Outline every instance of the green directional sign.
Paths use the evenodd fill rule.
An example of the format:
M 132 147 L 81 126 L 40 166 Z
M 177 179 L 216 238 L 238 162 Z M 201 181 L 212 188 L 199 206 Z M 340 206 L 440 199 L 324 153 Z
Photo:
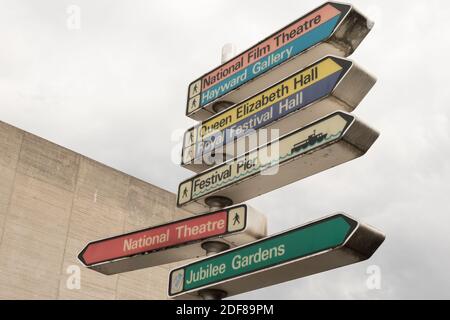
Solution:
M 362 225 L 355 220 L 343 214 L 338 214 L 247 245 L 239 247 L 171 271 L 170 276 L 169 297 L 183 297 L 185 293 L 196 297 L 198 290 L 208 288 L 218 289 L 226 292 L 230 295 L 253 290 L 268 285 L 279 283 L 304 276 L 303 272 L 316 273 L 364 260 L 370 257 L 384 240 L 384 236 L 373 229 Z M 366 240 L 365 244 L 361 245 L 360 241 L 349 241 L 353 239 Z M 323 254 L 328 256 L 324 261 Z
M 186 267 L 183 286 L 184 290 L 191 290 L 208 284 L 227 279 L 265 268 L 273 266 L 325 250 L 331 249 L 342 244 L 350 233 L 356 226 L 354 222 L 342 216 L 337 216 L 319 223 L 300 228 L 269 239 L 211 259 Z

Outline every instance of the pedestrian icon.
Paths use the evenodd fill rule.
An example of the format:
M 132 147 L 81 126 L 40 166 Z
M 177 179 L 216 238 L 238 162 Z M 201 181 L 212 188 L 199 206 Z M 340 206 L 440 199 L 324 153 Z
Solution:
M 201 91 L 201 81 L 198 81 L 190 85 L 189 92 L 189 96 L 190 98 L 195 96 L 198 95 Z
M 176 273 L 172 274 L 171 289 L 172 290 L 175 292 L 180 292 L 183 290 L 184 276 L 184 272 L 182 269 L 181 272 L 174 272 Z
M 230 232 L 234 232 L 242 230 L 244 230 L 246 226 L 246 213 L 244 209 L 238 208 L 236 209 L 230 210 L 228 214 L 228 231 Z
M 192 98 L 189 103 L 189 108 L 190 110 L 194 110 L 200 107 L 200 96 L 195 96 L 197 97 Z
M 183 204 L 190 201 L 192 196 L 192 183 L 190 182 L 188 182 L 181 185 L 180 186 L 178 192 L 178 205 Z M 185 155 L 188 155 L 187 150 L 185 150 Z
M 233 221 L 233 226 L 237 224 L 239 225 L 240 223 L 240 217 L 238 213 L 236 211 Z
M 186 148 L 183 152 L 183 157 L 182 164 L 189 163 L 193 160 L 194 156 L 194 148 L 192 147 L 188 147 L 190 148 Z
M 181 273 L 177 275 L 174 282 L 174 286 L 177 288 L 180 288 L 182 283 L 181 281 L 183 280 L 183 274 Z

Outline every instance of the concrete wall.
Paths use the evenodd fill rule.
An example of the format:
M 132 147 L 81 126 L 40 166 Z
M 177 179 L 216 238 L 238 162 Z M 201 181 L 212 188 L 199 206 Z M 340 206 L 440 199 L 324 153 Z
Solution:
M 176 219 L 187 217 L 187 213 L 175 212 L 175 195 L 33 135 L 0 122 L 0 299 L 166 299 L 167 269 L 173 266 L 164 266 L 113 276 L 105 276 L 84 268 L 77 261 L 76 256 L 86 243 L 93 240 L 142 228 Z M 81 266 L 81 290 L 68 290 L 66 283 L 68 279 L 67 268 L 72 265 Z

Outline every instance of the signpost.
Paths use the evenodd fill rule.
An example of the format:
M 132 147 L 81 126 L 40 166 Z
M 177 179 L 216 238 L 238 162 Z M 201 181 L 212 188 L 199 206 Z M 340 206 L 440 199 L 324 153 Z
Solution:
M 386 238 L 382 233 L 344 214 L 337 214 L 266 238 L 266 218 L 245 205 L 230 207 L 357 158 L 365 154 L 380 134 L 347 112 L 352 112 L 375 84 L 375 79 L 346 57 L 353 53 L 372 28 L 372 23 L 350 5 L 331 2 L 327 2 L 196 80 L 189 85 L 186 115 L 192 119 L 204 121 L 184 133 L 182 166 L 195 172 L 195 176 L 182 182 L 178 187 L 177 206 L 198 216 L 89 243 L 79 255 L 79 259 L 86 267 L 107 275 L 111 275 L 203 256 L 209 256 L 170 271 L 168 293 L 171 299 L 219 299 L 330 270 L 362 261 L 371 257 Z M 274 138 L 267 135 L 273 129 L 277 129 L 281 137 Z M 262 128 L 271 142 L 261 141 Z M 213 167 L 213 162 L 218 155 L 219 163 Z M 216 210 L 206 214 L 199 213 Z
M 294 131 L 268 144 L 253 150 L 241 156 L 228 161 L 193 177 L 181 183 L 178 192 L 178 206 L 186 210 L 194 213 L 208 205 L 209 200 L 218 198 L 227 199 L 232 203 L 240 203 L 317 173 L 359 157 L 366 153 L 378 137 L 378 133 L 351 115 L 343 112 L 336 112 L 303 128 Z
M 191 83 L 188 90 L 188 97 L 186 115 L 194 120 L 204 120 L 216 113 L 224 106 L 236 103 L 258 92 L 272 84 L 328 54 L 347 57 L 356 49 L 372 28 L 372 23 L 352 6 L 333 2 L 328 2 L 302 17 L 225 63 Z
M 310 223 L 222 253 L 175 269 L 170 272 L 168 294 L 170 298 L 181 299 L 198 299 L 202 296 L 231 296 L 296 279 L 363 261 L 371 257 L 386 237 L 378 231 L 367 225 L 363 224 L 344 214 L 339 214 Z
M 279 129 L 279 134 L 283 135 L 338 110 L 350 112 L 354 110 L 376 82 L 376 79 L 364 71 L 353 62 L 342 58 L 328 56 L 257 94 L 208 119 L 185 132 L 182 160 L 182 166 L 195 172 L 201 172 L 216 164 L 211 154 L 216 156 L 224 154 L 237 155 L 237 150 L 245 152 L 249 150 L 252 141 L 258 141 L 257 130 L 262 129 L 269 131 L 274 128 Z
M 89 243 L 79 255 L 79 259 L 86 267 L 107 275 L 111 275 L 193 258 L 205 255 L 204 244 L 208 242 L 219 241 L 226 247 L 233 247 L 251 242 L 266 236 L 266 218 L 250 207 L 243 205 L 234 207 L 181 220 L 114 237 L 96 241 Z

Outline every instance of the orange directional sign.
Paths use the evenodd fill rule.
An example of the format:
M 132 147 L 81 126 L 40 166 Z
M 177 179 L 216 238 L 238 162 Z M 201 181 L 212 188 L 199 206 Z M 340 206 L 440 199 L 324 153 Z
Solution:
M 139 269 L 197 257 L 206 254 L 201 246 L 202 242 L 217 240 L 232 247 L 250 242 L 266 235 L 266 222 L 265 217 L 246 205 L 241 205 L 226 209 L 137 231 L 89 243 L 79 255 L 79 260 L 86 266 L 101 273 L 108 275 L 131 271 Z
M 181 183 L 178 190 L 178 206 L 194 213 L 205 208 L 209 199 L 220 197 L 229 199 L 234 203 L 241 203 L 304 178 L 357 158 L 365 154 L 378 137 L 378 133 L 350 114 L 342 112 L 335 112 L 303 128 L 294 131 L 270 143 L 216 166 Z
M 349 60 L 332 56 L 328 56 L 257 94 L 215 115 L 185 132 L 182 161 L 182 166 L 195 172 L 201 172 L 217 164 L 212 154 L 218 156 L 217 160 L 222 161 L 222 154 L 236 155 L 249 150 L 251 145 L 258 145 L 259 129 L 266 129 L 268 137 L 271 129 L 278 129 L 281 136 L 291 131 L 323 117 L 332 112 L 340 110 L 350 112 L 354 110 L 376 82 L 376 79 Z
M 328 2 L 307 14 L 248 49 L 234 58 L 192 82 L 189 87 L 186 114 L 194 120 L 205 120 L 217 112 L 216 108 L 217 102 L 227 102 L 236 103 L 254 94 L 294 72 L 328 54 L 347 57 L 355 50 L 370 31 L 372 23 L 350 5 Z

